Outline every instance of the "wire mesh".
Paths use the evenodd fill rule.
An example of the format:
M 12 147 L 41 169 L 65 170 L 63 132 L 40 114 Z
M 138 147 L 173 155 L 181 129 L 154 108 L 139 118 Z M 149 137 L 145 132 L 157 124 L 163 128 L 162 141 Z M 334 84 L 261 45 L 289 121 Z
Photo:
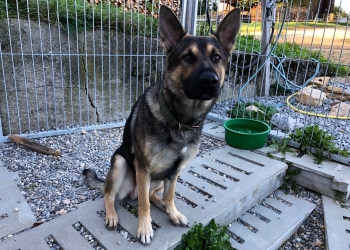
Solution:
M 261 120 L 271 125 L 272 129 L 271 135 L 281 139 L 290 137 L 294 140 L 305 145 L 304 151 L 312 150 L 322 154 L 327 150 L 339 155 L 348 157 L 349 147 L 349 107 L 350 102 L 349 55 L 346 51 L 350 48 L 349 20 L 350 6 L 346 1 L 317 1 L 307 0 L 279 1 L 267 1 L 266 7 L 262 4 L 266 1 L 212 1 L 206 6 L 204 1 L 199 2 L 200 16 L 196 31 L 200 34 L 210 34 L 210 29 L 207 19 L 204 14 L 207 6 L 210 12 L 212 27 L 216 29 L 216 20 L 220 20 L 224 16 L 233 8 L 240 7 L 242 20 L 241 32 L 236 41 L 236 49 L 232 54 L 225 86 L 221 95 L 220 99 L 212 110 L 211 117 L 221 121 L 230 117 L 244 117 Z M 269 37 L 271 53 L 270 62 L 267 66 L 263 65 L 265 48 L 261 41 L 264 34 Z M 263 80 L 266 67 L 270 69 L 269 82 L 270 86 L 268 95 L 264 94 Z M 272 22 L 272 28 L 267 35 L 263 33 L 263 25 L 268 21 Z
M 141 0 L 45 0 L 23 0 L 19 1 L 5 0 L 0 2 L 0 78 L 3 82 L 0 87 L 0 139 L 5 142 L 10 134 L 25 134 L 30 137 L 67 133 L 77 129 L 95 129 L 122 125 L 136 100 L 148 86 L 161 78 L 164 70 L 164 54 L 159 42 L 157 16 L 160 3 L 168 5 L 180 19 L 186 1 L 172 0 L 153 1 Z M 286 137 L 289 133 L 295 139 L 295 131 L 299 128 L 316 125 L 335 137 L 334 141 L 339 148 L 350 151 L 349 105 L 350 95 L 349 64 L 350 60 L 349 3 L 344 0 L 299 0 L 279 1 L 235 0 L 197 0 L 196 35 L 209 35 L 211 29 L 215 30 L 221 20 L 232 8 L 240 8 L 242 24 L 235 50 L 232 54 L 221 96 L 211 112 L 212 117 L 223 120 L 229 117 L 248 117 L 262 120 L 272 125 L 277 136 Z M 270 62 L 266 66 L 262 63 L 266 46 L 260 42 L 264 35 L 270 43 Z M 264 91 L 263 78 L 266 67 L 272 71 L 268 76 L 270 86 L 268 96 Z M 312 92 L 316 99 L 298 97 L 298 90 L 304 95 L 308 86 L 313 86 Z M 266 22 L 271 22 L 272 28 L 266 35 L 262 31 Z M 323 134 L 316 144 L 322 145 Z M 316 134 L 314 126 L 311 133 Z M 187 19 L 182 15 L 183 22 Z

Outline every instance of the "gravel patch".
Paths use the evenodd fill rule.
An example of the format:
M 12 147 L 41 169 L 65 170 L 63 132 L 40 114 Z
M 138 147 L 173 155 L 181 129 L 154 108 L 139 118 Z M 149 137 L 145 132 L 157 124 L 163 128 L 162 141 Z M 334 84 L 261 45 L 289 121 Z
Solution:
M 76 209 L 77 205 L 88 200 L 93 200 L 102 197 L 102 192 L 88 189 L 85 178 L 82 174 L 84 168 L 94 168 L 100 177 L 105 177 L 108 171 L 110 158 L 114 151 L 122 142 L 123 128 L 110 129 L 94 131 L 80 131 L 73 134 L 33 139 L 37 142 L 52 148 L 62 151 L 62 157 L 47 156 L 34 152 L 12 143 L 0 144 L 0 160 L 4 162 L 9 171 L 18 173 L 17 184 L 34 214 L 38 222 L 45 222 Z M 322 207 L 320 195 L 308 190 L 303 189 L 299 196 L 316 204 L 316 209 L 293 237 L 283 245 L 280 249 L 323 249 L 324 243 L 324 232 Z M 225 146 L 225 142 L 203 135 L 200 150 L 198 157 L 208 152 Z M 81 225 L 75 224 L 74 228 L 81 231 L 84 236 L 94 248 L 103 249 Z M 46 240 L 51 248 L 60 249 L 49 236 Z
M 116 128 L 116 129 L 93 131 L 60 136 L 35 139 L 35 141 L 43 145 L 60 150 L 63 156 L 58 157 L 43 155 L 24 148 L 13 143 L 7 143 L 0 146 L 0 160 L 3 161 L 10 172 L 17 172 L 18 176 L 17 184 L 38 221 L 45 222 L 76 209 L 77 205 L 87 200 L 101 198 L 103 194 L 97 190 L 88 190 L 82 171 L 86 168 L 94 168 L 100 176 L 106 176 L 108 171 L 110 158 L 114 151 L 121 143 L 123 128 Z
M 314 250 L 325 249 L 325 231 L 323 215 L 322 198 L 320 194 L 310 190 L 301 187 L 301 191 L 297 194 L 292 194 L 298 197 L 302 198 L 316 205 L 316 207 L 310 215 L 302 224 L 294 235 L 278 249 L 283 250 L 293 250 L 298 249 L 303 250 L 312 249 Z

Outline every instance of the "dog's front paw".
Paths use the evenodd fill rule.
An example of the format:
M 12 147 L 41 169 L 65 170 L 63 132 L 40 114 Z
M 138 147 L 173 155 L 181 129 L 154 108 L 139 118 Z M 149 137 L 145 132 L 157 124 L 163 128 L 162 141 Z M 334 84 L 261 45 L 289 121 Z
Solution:
M 189 220 L 188 222 L 187 218 L 175 209 L 175 210 L 170 211 L 168 210 L 166 211 L 169 217 L 173 223 L 174 225 L 179 226 L 190 227 Z
M 115 211 L 111 212 L 107 212 L 106 214 L 105 223 L 107 229 L 112 230 L 116 228 L 118 223 L 118 217 Z
M 149 219 L 139 219 L 138 227 L 137 232 L 137 237 L 142 244 L 150 244 L 151 241 L 153 237 L 153 231 L 150 217 Z

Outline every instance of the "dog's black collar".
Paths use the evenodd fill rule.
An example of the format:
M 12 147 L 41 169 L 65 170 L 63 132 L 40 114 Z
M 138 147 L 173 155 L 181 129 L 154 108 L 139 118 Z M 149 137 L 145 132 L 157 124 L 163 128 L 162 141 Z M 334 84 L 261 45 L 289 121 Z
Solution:
M 179 133 L 181 130 L 184 131 L 194 130 L 200 127 L 196 125 L 188 125 L 180 122 L 174 117 L 165 101 L 165 99 L 163 95 L 163 85 L 162 85 L 158 95 L 160 110 L 163 116 L 167 122 L 170 126 L 172 128 L 176 131 L 176 129 Z

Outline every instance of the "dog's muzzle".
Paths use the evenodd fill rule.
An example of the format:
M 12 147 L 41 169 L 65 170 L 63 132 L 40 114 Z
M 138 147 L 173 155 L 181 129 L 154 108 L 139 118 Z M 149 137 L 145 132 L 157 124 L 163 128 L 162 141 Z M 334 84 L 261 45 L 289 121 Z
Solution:
M 217 75 L 215 73 L 211 72 L 204 72 L 199 78 L 199 82 L 200 84 L 208 87 L 217 85 L 218 83 L 219 85 L 219 79 Z
M 220 83 L 219 76 L 214 72 L 210 70 L 203 70 L 199 71 L 203 73 L 198 74 L 198 71 L 194 73 L 192 78 L 188 79 L 188 81 L 184 86 L 184 90 L 188 98 L 192 99 L 203 100 L 210 100 L 218 96 L 220 92 Z

